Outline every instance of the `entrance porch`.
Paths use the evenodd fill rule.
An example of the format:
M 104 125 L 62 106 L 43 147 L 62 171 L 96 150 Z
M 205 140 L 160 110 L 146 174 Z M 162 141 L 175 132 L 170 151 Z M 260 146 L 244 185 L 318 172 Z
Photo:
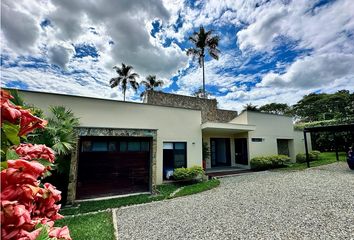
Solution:
M 223 123 L 214 123 L 208 122 L 203 124 L 202 125 L 203 141 L 209 150 L 208 156 L 204 159 L 206 162 L 206 169 L 207 173 L 218 172 L 224 172 L 227 170 L 235 171 L 249 169 L 249 150 L 248 152 L 249 139 L 248 132 L 255 130 L 255 126 L 243 124 Z

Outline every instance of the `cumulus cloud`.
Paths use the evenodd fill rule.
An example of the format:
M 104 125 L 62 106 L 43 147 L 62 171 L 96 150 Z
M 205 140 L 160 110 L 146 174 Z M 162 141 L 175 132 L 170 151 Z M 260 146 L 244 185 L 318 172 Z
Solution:
M 305 57 L 297 60 L 292 64 L 290 66 L 284 74 L 272 73 L 266 74 L 258 85 L 259 86 L 274 86 L 285 87 L 308 88 L 319 87 L 324 86 L 333 81 L 345 77 L 350 78 L 354 84 L 354 55 L 352 54 L 332 53 L 334 54 L 323 54 Z
M 63 69 L 66 69 L 69 62 L 71 58 L 75 53 L 75 50 L 73 46 L 67 45 L 61 45 L 57 44 L 59 45 L 55 45 L 49 48 L 48 52 L 49 62 L 60 67 Z
M 14 48 L 20 50 L 18 51 L 25 50 L 29 50 L 34 47 L 35 43 L 39 36 L 39 26 L 36 22 L 35 19 L 28 14 L 19 10 L 15 9 L 13 5 L 10 1 L 2 1 L 1 6 L 1 22 L 3 34 L 6 39 L 7 44 Z

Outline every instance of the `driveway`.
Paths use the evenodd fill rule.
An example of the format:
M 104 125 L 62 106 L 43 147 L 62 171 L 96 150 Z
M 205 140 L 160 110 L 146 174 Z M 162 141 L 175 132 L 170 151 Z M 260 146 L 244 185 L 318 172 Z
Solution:
M 345 163 L 336 163 L 322 167 L 301 171 L 288 172 L 282 171 L 263 172 L 220 179 L 222 184 L 217 188 L 203 193 L 165 201 L 123 208 L 117 211 L 118 231 L 119 239 L 248 239 L 354 239 L 354 172 L 349 170 Z

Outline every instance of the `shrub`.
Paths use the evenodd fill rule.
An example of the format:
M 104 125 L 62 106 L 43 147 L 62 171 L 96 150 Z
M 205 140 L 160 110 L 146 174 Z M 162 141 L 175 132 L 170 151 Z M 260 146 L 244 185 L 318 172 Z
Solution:
M 63 217 L 58 213 L 60 209 L 60 205 L 56 204 L 61 198 L 60 192 L 52 184 L 42 182 L 43 178 L 49 175 L 54 166 L 55 156 L 53 150 L 44 145 L 33 145 L 29 143 L 20 143 L 27 140 L 27 135 L 35 130 L 46 126 L 47 121 L 33 115 L 30 111 L 13 104 L 10 100 L 14 97 L 6 91 L 1 90 L 1 112 L 2 116 L 1 123 L 1 207 L 1 234 L 4 239 L 63 239 L 67 240 L 71 239 L 67 227 L 59 228 L 53 226 L 55 221 Z
M 193 180 L 204 175 L 204 171 L 202 167 L 198 166 L 194 166 L 190 168 L 178 168 L 174 170 L 174 172 L 173 176 L 175 180 L 179 180 L 188 181 Z
M 287 156 L 283 155 L 273 155 L 271 156 L 266 156 L 256 157 L 251 159 L 251 168 L 255 170 L 264 170 L 278 168 L 283 166 L 284 164 L 285 163 L 289 161 L 291 159 Z
M 306 162 L 306 154 L 302 153 L 300 153 L 296 155 L 296 162 L 298 163 L 302 163 Z
M 315 151 L 310 151 L 309 154 L 309 159 L 310 161 L 314 161 L 319 160 L 319 159 L 321 152 L 319 151 L 313 150 Z M 302 163 L 306 162 L 306 154 L 302 153 L 300 153 L 296 155 L 296 162 L 298 163 Z

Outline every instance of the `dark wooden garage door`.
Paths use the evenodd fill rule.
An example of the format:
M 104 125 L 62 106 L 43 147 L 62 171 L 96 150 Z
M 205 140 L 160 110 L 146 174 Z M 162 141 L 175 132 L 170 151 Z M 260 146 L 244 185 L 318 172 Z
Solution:
M 131 193 L 149 191 L 150 173 L 150 153 L 151 139 L 147 138 L 105 137 L 82 137 L 80 140 L 80 147 L 78 171 L 77 198 L 82 199 Z

